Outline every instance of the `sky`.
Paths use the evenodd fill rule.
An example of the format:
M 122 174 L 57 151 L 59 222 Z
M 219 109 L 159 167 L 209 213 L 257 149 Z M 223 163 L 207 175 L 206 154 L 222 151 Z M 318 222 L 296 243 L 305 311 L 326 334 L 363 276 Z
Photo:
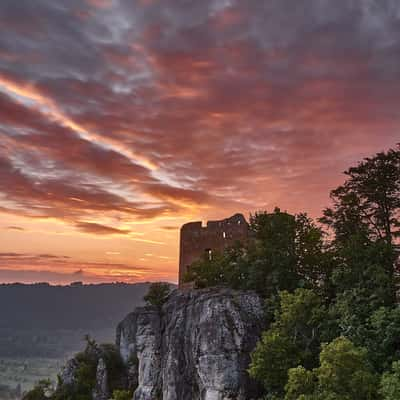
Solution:
M 222 219 L 240 211 L 246 216 L 258 210 L 271 210 L 276 206 L 293 213 L 306 211 L 315 219 L 329 203 L 329 192 L 344 181 L 342 172 L 362 158 L 393 146 L 400 141 L 400 2 L 396 0 L 70 0 L 0 0 L 0 282 L 92 282 L 177 280 L 179 229 L 183 223 L 194 220 Z

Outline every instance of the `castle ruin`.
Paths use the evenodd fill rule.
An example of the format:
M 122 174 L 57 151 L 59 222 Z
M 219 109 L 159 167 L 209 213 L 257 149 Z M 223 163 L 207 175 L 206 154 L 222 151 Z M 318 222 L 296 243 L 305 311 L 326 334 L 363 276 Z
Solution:
M 249 226 L 246 220 L 242 214 L 236 214 L 229 218 L 217 221 L 208 221 L 205 227 L 201 222 L 191 222 L 183 225 L 180 232 L 180 250 L 179 273 L 179 286 L 182 286 L 184 277 L 190 265 L 195 261 L 199 260 L 205 255 L 211 259 L 216 252 L 221 253 L 226 248 L 238 241 L 243 242 L 248 239 L 249 231 Z

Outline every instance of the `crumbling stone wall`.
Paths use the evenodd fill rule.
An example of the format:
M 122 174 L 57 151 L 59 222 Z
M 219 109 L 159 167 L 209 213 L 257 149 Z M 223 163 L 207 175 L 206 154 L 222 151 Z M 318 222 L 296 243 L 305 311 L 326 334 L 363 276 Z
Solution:
M 237 241 L 243 242 L 247 240 L 249 235 L 249 227 L 247 222 L 242 214 L 235 214 L 232 217 L 218 221 L 208 221 L 204 228 L 201 222 L 191 222 L 182 226 L 180 234 L 180 251 L 179 274 L 179 285 L 181 286 L 183 282 L 183 278 L 190 264 L 204 256 L 212 257 L 215 252 L 221 252 L 227 247 L 231 246 Z

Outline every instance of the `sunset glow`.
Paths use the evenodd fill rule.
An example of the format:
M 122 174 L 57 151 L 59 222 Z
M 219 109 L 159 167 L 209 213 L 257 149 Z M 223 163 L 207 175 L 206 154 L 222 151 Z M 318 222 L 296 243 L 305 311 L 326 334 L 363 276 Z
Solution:
M 156 0 L 119 0 L 23 1 L 3 0 L 0 5 L 0 246 L 0 281 L 68 283 L 72 281 L 99 282 L 177 281 L 179 227 L 190 220 L 222 219 L 240 211 L 245 215 L 257 210 L 279 208 L 293 212 L 304 211 L 317 218 L 329 201 L 329 191 L 344 180 L 342 172 L 362 158 L 400 143 L 400 3 L 392 0 L 369 1 L 215 0 L 188 1 Z

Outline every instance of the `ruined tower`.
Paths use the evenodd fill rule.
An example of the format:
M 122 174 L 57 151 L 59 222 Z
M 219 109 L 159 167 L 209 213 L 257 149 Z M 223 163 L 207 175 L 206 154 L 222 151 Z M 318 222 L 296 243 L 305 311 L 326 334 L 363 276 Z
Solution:
M 179 285 L 181 286 L 183 282 L 183 278 L 189 267 L 193 262 L 198 260 L 205 255 L 211 258 L 214 252 L 221 252 L 227 247 L 232 245 L 237 241 L 243 242 L 248 239 L 249 231 L 249 227 L 247 222 L 242 214 L 235 214 L 232 217 L 218 221 L 208 221 L 205 227 L 201 222 L 191 222 L 182 226 L 180 233 L 180 250 L 179 273 Z

